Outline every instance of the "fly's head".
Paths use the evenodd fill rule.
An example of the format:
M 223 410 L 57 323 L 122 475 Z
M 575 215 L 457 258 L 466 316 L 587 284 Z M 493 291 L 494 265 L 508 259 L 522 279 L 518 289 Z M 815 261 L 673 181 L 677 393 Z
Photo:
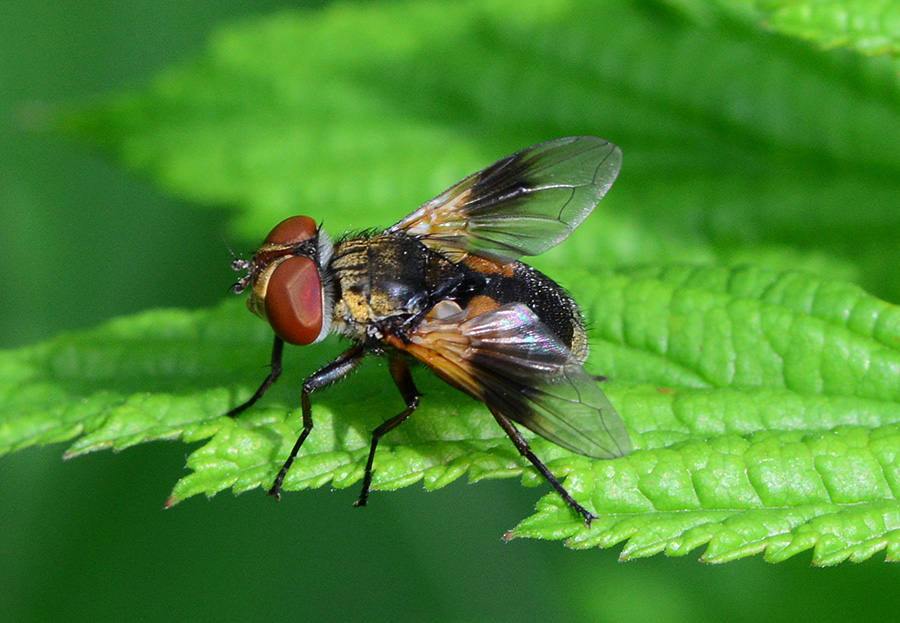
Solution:
M 326 233 L 318 227 L 312 218 L 305 216 L 293 216 L 281 222 L 273 228 L 250 260 L 236 258 L 231 265 L 235 271 L 248 271 L 232 287 L 237 295 L 249 288 L 248 308 L 255 314 L 267 321 L 279 337 L 290 344 L 305 345 L 322 340 L 331 330 L 333 303 L 331 295 L 331 281 L 326 272 L 332 252 L 332 244 Z

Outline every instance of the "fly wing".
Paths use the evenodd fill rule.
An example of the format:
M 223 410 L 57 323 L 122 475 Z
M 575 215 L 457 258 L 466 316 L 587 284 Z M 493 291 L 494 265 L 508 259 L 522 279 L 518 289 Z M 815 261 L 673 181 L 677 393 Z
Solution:
M 596 458 L 611 459 L 629 454 L 631 445 L 624 425 L 593 377 L 587 373 L 570 352 L 525 304 L 508 304 L 467 320 L 464 312 L 448 317 L 426 319 L 406 342 L 392 336 L 388 342 L 427 364 L 444 380 L 548 440 L 574 452 Z
M 470 253 L 504 264 L 524 256 L 537 255 L 558 244 L 572 233 L 591 212 L 616 179 L 621 165 L 621 152 L 618 147 L 600 138 L 583 136 L 558 139 L 533 146 L 502 159 L 487 168 L 464 179 L 390 228 L 389 232 L 404 232 L 420 239 L 423 243 L 457 261 Z

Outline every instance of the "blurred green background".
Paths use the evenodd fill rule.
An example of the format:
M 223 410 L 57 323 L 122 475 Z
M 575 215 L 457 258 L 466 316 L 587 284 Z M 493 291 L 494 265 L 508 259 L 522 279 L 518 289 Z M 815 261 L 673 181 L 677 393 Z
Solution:
M 542 491 L 523 488 L 517 480 L 454 485 L 427 495 L 418 485 L 391 494 L 375 493 L 369 509 L 351 509 L 356 490 L 291 493 L 278 505 L 258 491 L 236 497 L 221 493 L 209 502 L 196 498 L 164 512 L 163 504 L 192 447 L 179 442 L 146 444 L 118 455 L 99 453 L 62 463 L 62 445 L 28 450 L 0 460 L 2 551 L 0 558 L 0 610 L 3 621 L 173 620 L 212 621 L 285 619 L 330 620 L 364 617 L 373 620 L 494 621 L 516 620 L 633 621 L 812 619 L 823 621 L 892 618 L 900 605 L 897 568 L 875 561 L 826 569 L 810 568 L 807 555 L 773 566 L 757 557 L 721 566 L 699 565 L 692 556 L 674 560 L 662 556 L 619 565 L 615 549 L 573 552 L 551 542 L 500 542 L 501 533 L 529 512 Z M 233 19 L 294 5 L 288 2 L 223 0 L 187 4 L 162 0 L 150 3 L 93 2 L 70 7 L 54 2 L 6 2 L 0 13 L 0 257 L 9 283 L 0 302 L 0 347 L 16 347 L 151 307 L 200 308 L 222 301 L 233 278 L 225 245 L 228 212 L 196 208 L 171 198 L 82 145 L 39 130 L 51 105 L 87 102 L 110 91 L 140 85 L 159 70 L 201 50 L 211 29 Z

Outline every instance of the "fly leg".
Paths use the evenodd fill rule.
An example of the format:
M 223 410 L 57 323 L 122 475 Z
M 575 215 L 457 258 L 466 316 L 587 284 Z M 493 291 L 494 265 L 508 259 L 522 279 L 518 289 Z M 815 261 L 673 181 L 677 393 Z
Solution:
M 390 353 L 390 368 L 391 374 L 407 406 L 405 410 L 381 424 L 374 430 L 368 458 L 364 474 L 362 490 L 359 499 L 353 504 L 357 507 L 366 506 L 372 480 L 373 466 L 376 448 L 380 438 L 385 434 L 396 427 L 409 417 L 418 406 L 420 395 L 414 384 L 406 359 L 400 353 Z
M 284 342 L 281 338 L 276 335 L 274 341 L 271 357 L 270 372 L 261 385 L 250 399 L 227 412 L 226 415 L 233 418 L 241 413 L 253 405 L 261 398 L 280 375 L 282 370 L 282 358 Z
M 532 451 L 527 441 L 509 419 L 498 411 L 491 408 L 491 412 L 497 421 L 513 442 L 519 452 L 532 463 L 569 506 L 582 515 L 588 527 L 596 516 L 586 509 L 575 500 L 546 466 Z
M 311 409 L 310 394 L 343 378 L 353 370 L 360 362 L 364 356 L 365 352 L 362 344 L 357 344 L 340 355 L 336 359 L 313 374 L 303 382 L 301 397 L 303 428 L 287 459 L 275 479 L 268 493 L 279 500 L 283 481 L 304 442 L 313 428 Z

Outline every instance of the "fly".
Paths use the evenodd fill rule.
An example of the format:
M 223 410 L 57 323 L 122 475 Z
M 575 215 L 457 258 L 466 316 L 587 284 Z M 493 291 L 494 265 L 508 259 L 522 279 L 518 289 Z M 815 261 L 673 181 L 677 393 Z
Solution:
M 257 402 L 281 374 L 284 343 L 308 346 L 335 332 L 350 339 L 352 346 L 303 382 L 301 397 L 303 429 L 268 493 L 279 498 L 284 478 L 313 427 L 310 395 L 350 374 L 369 353 L 383 355 L 407 408 L 373 430 L 358 506 L 367 505 L 376 448 L 381 437 L 407 419 L 418 408 L 420 396 L 409 369 L 410 359 L 422 362 L 448 384 L 483 402 L 517 449 L 588 524 L 596 517 L 575 500 L 529 446 L 516 423 L 565 448 L 593 458 L 612 459 L 629 454 L 632 447 L 624 425 L 594 378 L 582 367 L 590 352 L 580 309 L 566 291 L 548 277 L 518 260 L 539 254 L 563 241 L 581 224 L 612 185 L 621 167 L 621 152 L 615 145 L 595 137 L 570 137 L 542 143 L 509 156 L 468 177 L 384 231 L 340 238 L 336 243 L 308 216 L 292 216 L 274 227 L 250 260 L 234 260 L 233 269 L 247 272 L 233 287 L 237 294 L 249 289 L 248 308 L 269 323 L 275 332 L 270 373 L 252 397 L 226 414 L 233 418 Z

